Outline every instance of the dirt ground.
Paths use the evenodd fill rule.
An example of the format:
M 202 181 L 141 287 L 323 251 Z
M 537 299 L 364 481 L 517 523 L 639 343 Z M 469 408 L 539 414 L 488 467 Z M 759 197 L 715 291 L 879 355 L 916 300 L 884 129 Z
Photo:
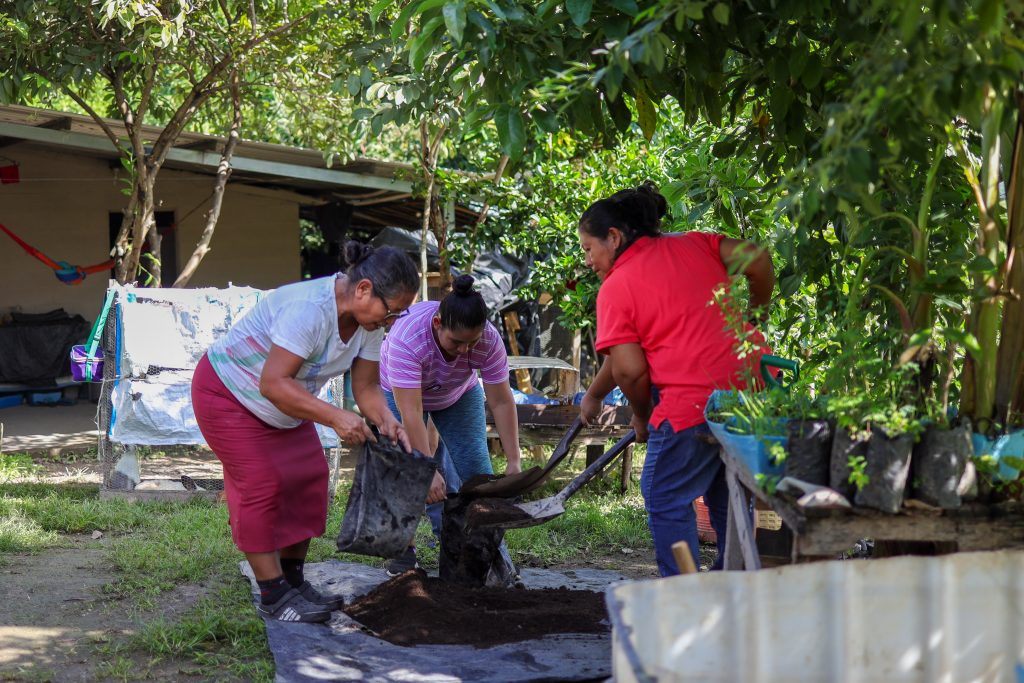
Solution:
M 36 554 L 7 554 L 0 570 L 0 681 L 56 681 L 72 683 L 102 680 L 98 667 L 104 662 L 100 650 L 106 644 L 115 643 L 134 633 L 141 623 L 159 615 L 134 611 L 104 593 L 103 588 L 113 580 L 113 573 L 104 562 L 104 548 L 110 542 L 106 536 L 95 541 L 90 535 L 64 536 L 67 546 Z M 170 618 L 185 611 L 205 593 L 204 586 L 186 585 L 178 587 L 162 600 L 161 614 Z M 181 680 L 193 673 L 194 665 L 186 662 L 165 661 L 152 668 L 145 662 L 137 663 L 155 680 Z
M 103 647 L 128 638 L 143 623 L 161 614 L 170 618 L 187 610 L 209 590 L 201 585 L 181 585 L 160 601 L 163 606 L 157 613 L 140 613 L 105 594 L 102 588 L 117 578 L 112 569 L 104 564 L 104 549 L 111 540 L 107 535 L 95 541 L 90 535 L 64 536 L 65 546 L 36 554 L 8 554 L 0 559 L 0 681 L 55 681 L 73 683 L 102 680 L 98 668 L 104 663 Z M 181 451 L 143 457 L 140 467 L 143 479 L 178 479 L 183 473 L 198 479 L 222 477 L 219 462 L 207 451 Z M 94 454 L 65 453 L 59 456 L 40 454 L 32 459 L 42 468 L 32 479 L 55 484 L 102 483 L 102 472 Z M 586 567 L 613 570 L 631 578 L 655 578 L 657 574 L 651 549 L 614 549 L 606 556 L 546 567 L 558 569 Z M 192 662 L 165 660 L 153 668 L 148 662 L 138 662 L 138 672 L 144 671 L 150 680 L 199 680 L 205 677 Z M 341 478 L 350 477 L 355 459 L 343 458 L 340 468 Z M 527 560 L 525 566 L 535 566 Z

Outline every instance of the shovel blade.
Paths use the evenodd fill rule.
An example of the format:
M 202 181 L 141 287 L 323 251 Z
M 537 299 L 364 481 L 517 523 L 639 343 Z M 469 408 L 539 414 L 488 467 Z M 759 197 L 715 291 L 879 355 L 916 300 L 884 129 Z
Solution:
M 524 513 L 525 517 L 488 524 L 481 524 L 479 528 L 501 528 L 505 529 L 524 528 L 540 525 L 566 512 L 560 496 L 553 496 L 541 500 L 515 504 Z

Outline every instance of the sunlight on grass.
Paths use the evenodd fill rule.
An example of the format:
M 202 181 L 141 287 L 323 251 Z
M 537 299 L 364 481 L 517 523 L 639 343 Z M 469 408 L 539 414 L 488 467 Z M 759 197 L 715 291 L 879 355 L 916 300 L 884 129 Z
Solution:
M 22 453 L 0 453 L 0 483 L 8 482 L 21 479 L 30 478 L 44 471 L 44 468 L 34 462 L 30 455 Z
M 0 514 L 0 552 L 36 552 L 60 543 L 59 535 L 42 527 L 34 520 L 17 511 L 9 513 Z
M 117 539 L 110 551 L 111 563 L 123 576 L 112 587 L 112 591 L 145 603 L 178 584 L 202 582 L 212 575 L 226 575 L 237 574 L 237 564 L 242 558 L 231 540 L 226 507 L 197 499 L 185 505 L 178 505 L 163 513 L 154 516 L 143 533 L 134 533 Z
M 160 618 L 149 623 L 128 642 L 131 647 L 158 657 L 186 657 L 192 660 L 206 672 L 228 673 L 242 680 L 253 681 L 272 681 L 274 676 L 273 660 L 267 647 L 266 635 L 263 623 L 253 607 L 248 583 L 238 578 L 222 586 L 212 595 L 201 600 L 175 623 Z

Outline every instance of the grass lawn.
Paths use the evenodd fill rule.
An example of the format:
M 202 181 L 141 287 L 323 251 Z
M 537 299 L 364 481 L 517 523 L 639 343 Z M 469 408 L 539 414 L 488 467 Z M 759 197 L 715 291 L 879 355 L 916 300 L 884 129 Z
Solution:
M 42 561 L 51 553 L 74 548 L 102 531 L 103 545 L 94 550 L 110 574 L 101 589 L 104 602 L 130 615 L 129 626 L 116 635 L 96 638 L 88 645 L 96 676 L 116 680 L 167 679 L 167 663 L 174 662 L 175 674 L 194 680 L 272 681 L 274 670 L 262 623 L 252 607 L 248 583 L 242 579 L 237 565 L 242 558 L 231 542 L 225 505 L 196 500 L 189 503 L 133 503 L 99 499 L 98 486 L 31 483 L 37 467 L 30 456 L 0 454 L 0 566 L 30 553 Z M 617 566 L 636 557 L 650 573 L 650 541 L 641 499 L 634 483 L 624 496 L 617 492 L 617 470 L 605 479 L 596 481 L 575 497 L 562 517 L 541 526 L 507 532 L 507 542 L 516 562 L 524 566 Z M 309 562 L 335 558 L 380 565 L 381 559 L 339 554 L 334 546 L 349 487 L 343 481 L 329 513 L 327 533 L 312 542 Z M 437 553 L 428 524 L 421 523 L 417 536 L 421 563 L 428 568 L 436 567 Z M 7 671 L 0 660 L 0 680 L 47 680 L 45 671 Z M 551 482 L 534 496 L 551 495 L 584 465 L 579 455 L 558 481 Z M 177 609 L 183 590 L 195 597 L 186 608 Z M 74 575 L 56 579 L 74 584 Z

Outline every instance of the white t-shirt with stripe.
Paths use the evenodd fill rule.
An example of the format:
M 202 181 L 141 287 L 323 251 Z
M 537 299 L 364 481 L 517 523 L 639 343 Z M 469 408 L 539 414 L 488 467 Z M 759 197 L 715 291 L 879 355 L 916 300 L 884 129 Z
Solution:
M 230 329 L 227 335 L 213 344 L 206 353 L 214 369 L 225 385 L 242 404 L 261 420 L 274 427 L 291 429 L 303 421 L 284 414 L 259 393 L 260 376 L 272 345 L 276 345 L 304 359 L 296 378 L 315 396 L 328 380 L 349 370 L 356 358 L 378 362 L 384 329 L 372 331 L 359 327 L 347 344 L 340 339 L 334 289 L 337 276 L 329 276 L 283 286 L 271 292 Z

